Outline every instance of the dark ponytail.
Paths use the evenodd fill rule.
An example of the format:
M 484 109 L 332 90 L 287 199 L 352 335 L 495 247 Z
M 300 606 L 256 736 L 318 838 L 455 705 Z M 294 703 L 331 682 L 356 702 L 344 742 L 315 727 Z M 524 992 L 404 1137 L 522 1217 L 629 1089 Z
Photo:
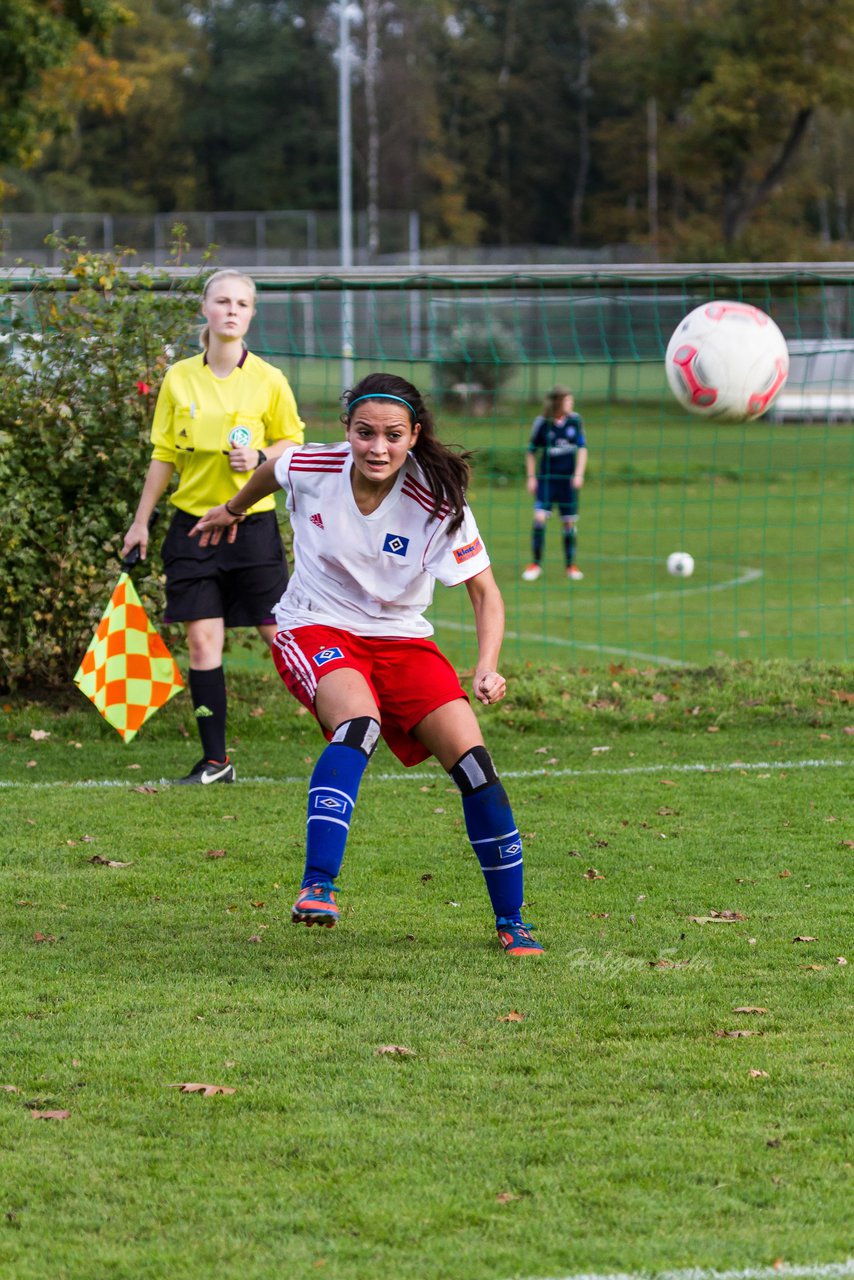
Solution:
M 344 395 L 345 410 L 341 421 L 346 425 L 350 424 L 351 407 L 356 400 L 375 398 L 402 402 L 411 414 L 411 424 L 420 423 L 420 429 L 413 451 L 422 470 L 434 500 L 432 517 L 438 519 L 442 505 L 446 504 L 452 509 L 448 532 L 455 532 L 463 522 L 465 496 L 470 480 L 470 452 L 449 447 L 438 439 L 432 414 L 426 405 L 421 394 L 414 385 L 395 375 L 382 373 L 370 373 Z

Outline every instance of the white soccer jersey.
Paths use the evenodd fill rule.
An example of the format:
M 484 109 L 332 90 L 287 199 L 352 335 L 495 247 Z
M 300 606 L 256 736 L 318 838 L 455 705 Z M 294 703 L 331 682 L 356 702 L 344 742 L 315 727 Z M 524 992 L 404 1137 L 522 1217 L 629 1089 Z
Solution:
M 294 536 L 294 570 L 286 591 L 274 612 L 280 629 L 316 624 L 334 626 L 364 636 L 430 636 L 434 629 L 422 615 L 431 602 L 436 578 L 446 586 L 456 586 L 486 569 L 491 564 L 470 509 L 466 505 L 463 523 L 452 535 L 448 535 L 449 508 L 443 504 L 438 520 L 430 518 L 434 500 L 418 464 L 410 454 L 396 477 L 393 488 L 374 513 L 365 516 L 358 509 L 351 487 L 352 458 L 349 444 L 314 445 L 288 450 L 275 464 L 275 475 L 286 494 Z

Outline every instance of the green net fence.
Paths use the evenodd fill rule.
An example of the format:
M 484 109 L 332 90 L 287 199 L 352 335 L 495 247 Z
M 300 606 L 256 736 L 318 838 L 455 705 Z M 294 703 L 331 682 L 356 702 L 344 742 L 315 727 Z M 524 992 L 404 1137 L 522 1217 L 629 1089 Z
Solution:
M 506 652 L 522 660 L 617 665 L 705 664 L 725 657 L 846 659 L 852 610 L 851 481 L 854 456 L 854 274 L 791 269 L 765 273 L 701 272 L 560 274 L 439 277 L 435 275 L 261 280 L 254 349 L 284 367 L 296 391 L 310 439 L 338 439 L 341 388 L 373 368 L 395 371 L 431 393 L 443 438 L 476 451 L 472 502 L 508 607 Z M 792 366 L 786 390 L 767 416 L 749 424 L 716 423 L 687 414 L 669 393 L 662 360 L 671 333 L 684 314 L 709 298 L 732 298 L 755 304 L 773 316 L 788 340 Z M 566 580 L 559 518 L 547 525 L 543 575 L 533 584 L 520 577 L 531 556 L 532 501 L 525 487 L 525 454 L 532 422 L 548 389 L 558 382 L 572 387 L 588 438 L 589 464 L 580 500 L 577 557 L 584 581 Z M 470 662 L 475 654 L 470 610 L 463 593 L 437 589 L 432 620 L 459 661 Z M 667 556 L 685 550 L 696 561 L 693 577 L 678 580 L 667 573 Z
M 340 439 L 341 390 L 376 368 L 402 374 L 431 396 L 442 438 L 476 452 L 471 500 L 508 609 L 505 656 L 524 662 L 603 666 L 709 664 L 723 658 L 811 658 L 839 662 L 848 658 L 854 584 L 851 567 L 851 481 L 854 458 L 854 271 L 848 263 L 814 267 L 630 268 L 500 270 L 358 269 L 341 278 L 292 269 L 257 274 L 258 311 L 248 340 L 255 351 L 284 369 L 296 392 L 309 440 Z M 670 335 L 685 314 L 712 297 L 749 301 L 773 316 L 790 345 L 791 369 L 786 389 L 766 416 L 752 423 L 721 423 L 694 417 L 681 408 L 666 385 L 663 358 Z M 547 391 L 558 382 L 572 388 L 587 436 L 589 463 L 580 501 L 576 558 L 584 580 L 566 580 L 559 517 L 547 524 L 542 576 L 534 583 L 521 579 L 531 555 L 532 500 L 525 485 L 525 457 L 531 426 Z M 476 656 L 473 621 L 466 593 L 438 588 L 431 614 L 443 646 L 462 668 Z M 667 572 L 667 557 L 678 550 L 694 557 L 694 576 L 676 579 Z

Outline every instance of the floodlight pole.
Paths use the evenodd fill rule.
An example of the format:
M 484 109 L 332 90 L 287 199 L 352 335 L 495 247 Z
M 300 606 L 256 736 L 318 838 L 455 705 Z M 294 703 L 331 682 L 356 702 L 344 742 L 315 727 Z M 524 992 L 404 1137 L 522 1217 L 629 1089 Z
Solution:
M 339 0 L 339 224 L 341 268 L 345 273 L 353 266 L 351 90 L 349 23 L 350 19 L 348 0 Z M 341 312 L 341 367 L 342 389 L 353 386 L 353 296 L 346 290 L 342 293 Z

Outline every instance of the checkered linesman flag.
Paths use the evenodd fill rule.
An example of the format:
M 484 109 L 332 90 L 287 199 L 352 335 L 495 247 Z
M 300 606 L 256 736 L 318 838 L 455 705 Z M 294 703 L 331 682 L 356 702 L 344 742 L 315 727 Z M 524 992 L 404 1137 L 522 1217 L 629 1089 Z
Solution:
M 130 741 L 149 717 L 185 686 L 184 682 L 169 650 L 150 622 L 128 573 L 124 572 L 120 577 L 74 679 L 74 683 L 126 742 Z

